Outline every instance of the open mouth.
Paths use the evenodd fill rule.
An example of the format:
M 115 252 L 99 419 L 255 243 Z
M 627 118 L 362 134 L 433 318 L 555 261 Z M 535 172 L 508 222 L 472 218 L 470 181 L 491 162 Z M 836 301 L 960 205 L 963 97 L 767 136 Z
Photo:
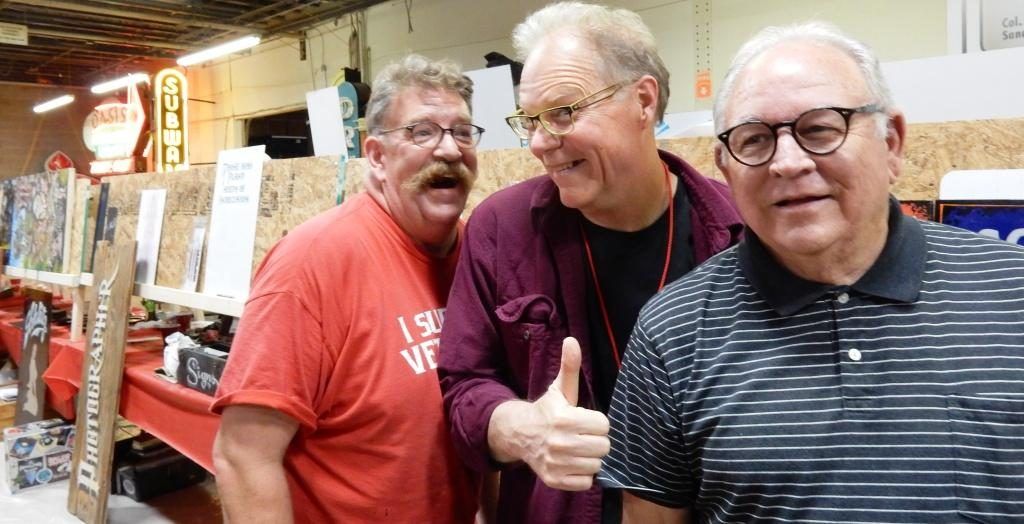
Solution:
M 458 177 L 451 175 L 443 175 L 435 177 L 426 184 L 432 189 L 450 189 L 455 188 L 459 185 L 459 181 Z

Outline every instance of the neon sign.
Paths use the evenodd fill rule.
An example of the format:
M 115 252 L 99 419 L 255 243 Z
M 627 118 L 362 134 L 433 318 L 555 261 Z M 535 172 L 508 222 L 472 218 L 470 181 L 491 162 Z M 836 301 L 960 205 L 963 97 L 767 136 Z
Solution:
M 154 124 L 153 129 L 154 151 L 154 164 L 156 172 L 167 172 L 188 169 L 187 115 L 186 111 L 187 93 L 187 80 L 179 70 L 168 68 L 157 73 L 154 82 Z
M 95 154 L 96 161 L 92 162 L 90 172 L 94 174 L 119 173 L 133 172 L 135 165 L 135 154 L 139 147 L 146 121 L 146 109 L 141 102 L 137 86 L 128 88 L 127 103 L 116 99 L 109 99 L 94 108 L 83 123 L 83 140 L 87 148 Z

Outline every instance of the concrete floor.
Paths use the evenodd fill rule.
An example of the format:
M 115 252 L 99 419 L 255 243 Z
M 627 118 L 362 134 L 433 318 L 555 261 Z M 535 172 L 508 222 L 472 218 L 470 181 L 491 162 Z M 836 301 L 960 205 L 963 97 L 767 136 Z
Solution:
M 143 503 L 136 502 L 128 497 L 113 494 L 108 501 L 108 522 L 112 524 L 127 523 L 151 524 L 178 523 L 187 524 L 221 522 L 221 508 L 213 478 L 211 477 L 204 483 L 151 499 Z M 7 485 L 5 453 L 0 452 L 0 524 L 73 524 L 81 522 L 67 511 L 68 480 L 49 485 L 24 490 L 15 495 L 11 495 Z

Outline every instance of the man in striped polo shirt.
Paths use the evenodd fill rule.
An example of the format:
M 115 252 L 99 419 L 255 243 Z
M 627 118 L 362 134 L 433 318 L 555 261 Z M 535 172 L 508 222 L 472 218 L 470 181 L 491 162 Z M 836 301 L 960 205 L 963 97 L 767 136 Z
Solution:
M 764 30 L 739 50 L 715 103 L 716 161 L 730 185 L 748 229 L 744 242 L 718 255 L 667 288 L 644 306 L 630 341 L 609 412 L 612 448 L 598 477 L 605 486 L 623 488 L 626 522 L 1024 522 L 1024 249 L 1008 243 L 902 215 L 888 188 L 900 173 L 905 131 L 904 115 L 894 107 L 873 52 L 827 24 L 815 23 Z

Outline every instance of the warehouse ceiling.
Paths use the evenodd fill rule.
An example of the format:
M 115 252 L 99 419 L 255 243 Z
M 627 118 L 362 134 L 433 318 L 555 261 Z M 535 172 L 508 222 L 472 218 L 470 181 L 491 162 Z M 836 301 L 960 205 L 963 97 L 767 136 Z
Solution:
M 0 22 L 28 26 L 28 46 L 0 43 L 0 81 L 67 86 L 88 86 L 123 73 L 139 70 L 148 70 L 174 64 L 174 59 L 193 51 L 249 34 L 259 34 L 265 41 L 279 37 L 298 37 L 303 29 L 361 10 L 387 0 L 149 0 L 125 1 L 91 0 L 0 0 Z

